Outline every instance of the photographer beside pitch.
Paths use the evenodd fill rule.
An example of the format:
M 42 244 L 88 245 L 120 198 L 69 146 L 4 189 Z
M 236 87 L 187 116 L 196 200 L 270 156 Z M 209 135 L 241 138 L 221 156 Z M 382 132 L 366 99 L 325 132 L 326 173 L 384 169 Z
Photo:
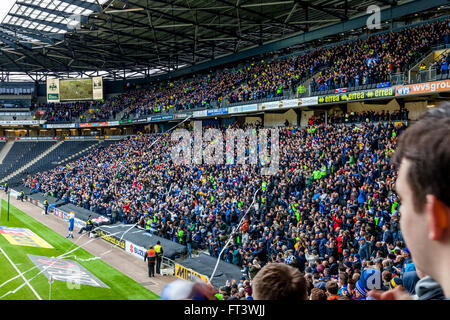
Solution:
M 446 299 L 450 299 L 450 188 L 449 180 L 450 174 L 450 103 L 446 102 L 439 107 L 427 111 L 421 119 L 405 131 L 399 138 L 399 142 L 394 155 L 394 161 L 399 168 L 399 172 L 396 184 L 396 191 L 401 200 L 400 210 L 401 214 L 400 224 L 403 235 L 417 269 L 440 284 Z M 400 286 L 395 289 L 384 293 L 376 290 L 369 291 L 369 295 L 375 299 L 384 300 L 400 300 L 413 298 Z

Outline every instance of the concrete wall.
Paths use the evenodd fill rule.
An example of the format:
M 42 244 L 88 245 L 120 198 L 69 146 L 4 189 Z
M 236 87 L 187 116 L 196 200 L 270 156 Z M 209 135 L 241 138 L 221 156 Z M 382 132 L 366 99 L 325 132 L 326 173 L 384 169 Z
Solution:
M 277 113 L 267 114 L 264 115 L 264 127 L 271 127 L 284 126 L 287 119 L 289 121 L 289 125 L 296 125 L 297 123 L 297 115 L 295 111 L 291 109 L 286 112 L 282 114 Z
M 392 111 L 400 109 L 400 105 L 398 103 L 395 99 L 393 99 L 387 104 L 366 104 L 363 102 L 352 102 L 347 104 L 347 112 L 349 113 L 354 112 L 358 112 L 358 113 L 366 111 L 370 111 L 379 112 L 383 111 L 383 110 L 392 112 Z
M 415 102 L 407 102 L 406 101 L 405 106 L 409 111 L 409 119 L 412 120 L 417 120 L 427 109 L 427 101 L 419 101 Z
M 262 120 L 261 119 L 260 117 L 245 117 L 245 124 L 255 124 L 259 123 L 260 124 Z
M 300 126 L 303 127 L 304 127 L 308 126 L 308 122 L 310 118 L 314 115 L 314 111 L 302 111 L 301 118 Z

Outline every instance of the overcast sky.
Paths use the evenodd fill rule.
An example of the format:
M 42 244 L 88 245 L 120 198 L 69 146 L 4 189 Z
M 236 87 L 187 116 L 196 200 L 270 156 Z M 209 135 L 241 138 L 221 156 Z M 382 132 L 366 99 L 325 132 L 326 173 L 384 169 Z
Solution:
M 12 6 L 16 1 L 17 0 L 0 0 L 0 22 L 2 22 L 4 17 L 5 17 L 11 8 Z

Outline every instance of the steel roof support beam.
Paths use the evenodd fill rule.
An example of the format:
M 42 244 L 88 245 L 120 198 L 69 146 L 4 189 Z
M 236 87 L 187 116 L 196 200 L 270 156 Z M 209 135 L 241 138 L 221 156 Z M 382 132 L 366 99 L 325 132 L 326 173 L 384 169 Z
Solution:
M 78 7 L 85 8 L 83 9 L 91 10 L 95 12 L 102 12 L 102 7 L 96 3 L 92 3 L 80 0 L 58 0 L 61 2 L 66 3 L 70 5 L 74 5 Z
M 30 22 L 44 25 L 48 26 L 62 30 L 66 31 L 72 31 L 73 29 L 68 27 L 68 25 L 66 24 L 58 23 L 50 21 L 39 19 L 28 17 L 23 15 L 15 14 L 9 14 L 9 16 L 15 17 L 20 19 L 24 19 L 26 21 L 30 21 Z
M 307 1 L 295 0 L 298 1 L 301 5 L 309 7 L 318 11 L 320 11 L 325 13 L 336 17 L 342 20 L 343 21 L 348 20 L 348 16 L 344 14 L 338 12 L 334 10 L 323 7 L 320 5 L 316 5 L 311 3 Z
M 22 30 L 10 28 L 3 25 L 0 25 L 0 27 L 16 34 L 25 36 L 31 38 L 50 44 L 54 44 L 54 41 L 48 38 L 44 37 L 41 36 L 34 33 L 30 33 Z
M 268 20 L 265 22 L 269 21 L 274 23 L 278 23 L 285 26 L 285 27 L 290 29 L 296 32 L 300 32 L 305 30 L 305 27 L 298 27 L 287 24 L 287 22 L 280 20 L 260 12 L 253 10 L 248 7 L 238 4 L 237 5 L 229 2 L 225 0 L 217 0 L 220 2 L 226 5 L 228 5 L 237 9 L 239 9 L 251 14 L 256 15 L 262 18 Z
M 156 9 L 131 2 L 128 0 L 121 0 L 124 2 L 129 3 L 137 7 L 140 7 L 151 11 L 159 14 L 175 21 L 178 21 L 184 23 L 188 23 L 192 24 L 197 25 L 195 22 L 187 19 L 157 10 Z M 258 45 L 258 41 L 251 39 L 247 39 L 240 36 L 234 33 L 232 33 L 223 29 L 211 26 L 203 25 L 202 27 L 206 29 L 214 31 L 220 33 L 227 34 L 230 36 L 237 38 L 238 40 L 251 42 Z
M 71 13 L 48 8 L 25 2 L 17 1 L 16 4 L 20 6 L 25 7 L 31 8 L 35 10 L 43 12 L 57 16 L 64 17 L 68 17 L 72 15 Z
M 20 26 L 20 25 L 9 24 L 5 23 L 6 24 L 1 24 L 0 26 L 8 29 L 12 31 L 17 31 L 18 33 L 22 33 L 22 32 L 31 34 L 35 34 L 35 35 L 40 37 L 44 37 L 50 40 L 53 39 L 63 40 L 64 38 L 64 34 L 58 33 L 43 32 L 39 30 Z

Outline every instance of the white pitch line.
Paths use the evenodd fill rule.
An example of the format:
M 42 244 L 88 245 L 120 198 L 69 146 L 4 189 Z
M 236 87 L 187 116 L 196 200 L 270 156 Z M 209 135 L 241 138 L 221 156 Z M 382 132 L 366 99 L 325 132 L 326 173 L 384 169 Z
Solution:
M 11 260 L 2 248 L 0 248 L 0 249 L 3 254 L 14 268 L 28 286 L 38 299 L 38 300 L 42 300 L 42 299 L 39 295 L 35 290 L 24 276 L 16 266 Z

